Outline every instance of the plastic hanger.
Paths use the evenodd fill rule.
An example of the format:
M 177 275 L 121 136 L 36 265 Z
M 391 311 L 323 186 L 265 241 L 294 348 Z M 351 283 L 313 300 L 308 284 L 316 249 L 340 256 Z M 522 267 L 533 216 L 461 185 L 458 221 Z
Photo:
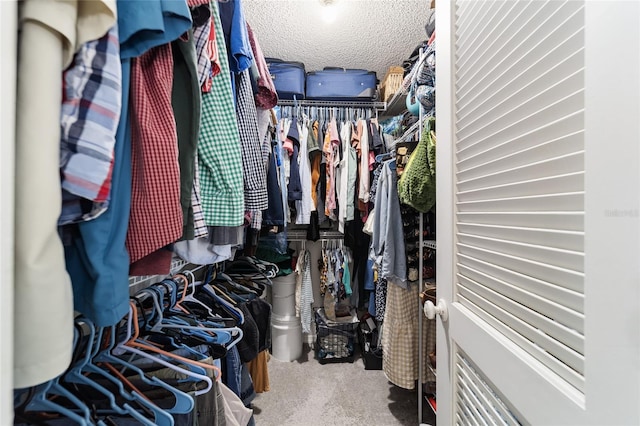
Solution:
M 201 394 L 205 393 L 212 388 L 212 384 L 211 380 L 208 376 L 190 371 L 170 363 L 169 362 L 143 351 L 144 349 L 169 358 L 179 361 L 184 364 L 195 365 L 207 369 L 213 370 L 216 374 L 217 381 L 221 374 L 220 369 L 212 365 L 191 360 L 182 356 L 170 353 L 153 346 L 141 343 L 136 341 L 139 335 L 137 312 L 134 305 L 130 302 L 130 310 L 127 322 L 127 340 L 116 345 L 114 351 L 121 355 L 128 352 L 144 357 L 174 370 L 183 374 L 203 380 L 207 382 L 208 386 L 206 390 L 195 394 Z
M 102 377 L 115 385 L 118 392 L 122 397 L 132 403 L 141 405 L 147 408 L 154 416 L 154 420 L 153 424 L 160 426 L 173 426 L 174 422 L 172 416 L 164 410 L 161 409 L 146 398 L 141 393 L 131 392 L 125 389 L 122 380 L 94 364 L 93 360 L 99 351 L 99 344 L 95 343 L 92 346 L 92 352 L 90 360 L 82 367 L 82 372 L 93 373 Z M 94 336 L 96 332 L 92 322 L 88 321 L 86 322 Z M 100 329 L 96 342 L 100 342 L 102 337 L 102 329 Z
M 210 283 L 211 287 L 213 287 L 219 296 L 224 298 L 227 302 L 231 303 L 233 306 L 237 306 L 237 302 L 230 297 L 225 290 L 225 289 L 221 288 L 219 284 L 215 283 L 217 284 Z
M 228 313 L 236 320 L 238 324 L 244 324 L 244 315 L 242 311 L 238 309 L 233 305 L 229 303 L 223 298 L 218 294 L 214 287 L 210 284 L 205 284 L 201 286 L 202 291 L 205 291 L 207 295 L 211 297 Z
M 121 415 L 130 416 L 142 423 L 144 425 L 152 426 L 155 424 L 135 410 L 131 405 L 124 403 L 121 407 L 117 404 L 115 396 L 112 392 L 100 384 L 91 379 L 84 374 L 84 369 L 90 360 L 95 337 L 95 330 L 88 321 L 84 321 L 89 327 L 89 334 L 84 356 L 70 368 L 63 378 L 64 382 L 79 384 L 88 386 L 94 389 L 106 397 L 109 403 L 110 409 L 114 412 Z M 82 339 L 79 339 L 79 344 L 82 344 Z
M 151 331 L 158 332 L 164 329 L 176 329 L 183 333 L 198 336 L 204 340 L 203 344 L 222 345 L 226 345 L 227 349 L 236 344 L 243 337 L 242 330 L 236 327 L 222 327 L 218 324 L 208 321 L 198 321 L 199 325 L 194 326 L 183 318 L 175 317 L 164 319 L 157 300 L 153 292 L 149 292 L 156 309 L 154 317 L 157 322 L 155 326 L 151 327 Z M 203 355 L 196 351 L 192 351 L 196 355 Z M 198 365 L 203 366 L 192 361 L 191 365 Z M 187 349 L 191 351 L 190 347 L 182 345 Z M 233 341 L 233 334 L 237 336 Z
M 217 327 L 209 327 L 201 325 L 191 325 L 186 323 L 178 324 L 175 321 L 171 322 L 165 321 L 163 314 L 163 310 L 159 303 L 157 296 L 152 289 L 148 288 L 141 291 L 140 293 L 148 294 L 151 298 L 155 308 L 153 318 L 153 324 L 149 330 L 159 332 L 164 328 L 171 329 L 190 330 L 202 332 L 210 332 L 215 334 L 218 331 L 231 331 L 228 329 Z M 136 339 L 138 338 L 139 330 L 134 339 L 133 336 L 129 342 L 134 345 L 142 345 L 145 347 L 149 346 L 139 342 L 136 344 Z M 237 328 L 233 328 L 234 331 L 241 330 Z M 137 319 L 137 311 L 135 314 Z M 136 327 L 137 323 L 133 326 Z
M 48 399 L 47 397 L 53 385 L 52 380 L 36 387 L 35 393 L 27 405 L 25 411 L 42 411 L 58 413 L 74 421 L 80 425 L 92 425 L 93 423 L 90 418 L 87 418 L 84 408 L 81 410 L 85 416 L 80 415 L 68 408 L 60 405 Z M 71 396 L 70 401 L 77 403 L 78 407 L 84 405 L 73 395 L 69 392 L 65 397 Z
M 242 284 L 237 282 L 225 273 L 226 274 L 220 274 L 216 280 L 218 282 L 226 287 L 229 291 L 234 292 L 235 289 L 239 292 L 251 294 L 257 296 L 257 293 L 254 288 L 247 287 Z
M 72 420 L 81 425 L 92 425 L 94 422 L 88 407 L 74 394 L 59 384 L 59 376 L 41 385 L 35 387 L 34 392 L 25 406 L 23 412 L 36 411 L 45 411 L 58 413 Z M 76 406 L 77 412 L 67 407 L 62 406 L 50 400 L 48 395 L 59 395 L 64 397 Z M 74 348 L 78 342 L 78 331 L 74 329 Z
M 115 347 L 116 335 L 116 329 L 114 325 L 110 329 L 109 340 L 109 344 L 95 355 L 94 362 L 98 362 L 118 365 L 137 373 L 137 377 L 141 379 L 145 384 L 162 388 L 170 392 L 175 397 L 175 405 L 165 410 L 170 413 L 188 413 L 192 411 L 194 406 L 194 400 L 190 395 L 174 387 L 169 385 L 156 377 L 149 377 L 138 367 L 126 361 L 111 354 L 111 350 Z

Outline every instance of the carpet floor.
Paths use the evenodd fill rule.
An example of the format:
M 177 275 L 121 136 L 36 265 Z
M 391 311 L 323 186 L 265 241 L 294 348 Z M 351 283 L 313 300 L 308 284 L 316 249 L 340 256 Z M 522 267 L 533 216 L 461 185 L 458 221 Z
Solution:
M 330 363 L 322 365 L 314 357 L 313 351 L 305 343 L 303 354 L 298 360 L 291 362 L 284 362 L 271 358 L 268 364 L 270 380 L 270 391 L 258 395 L 252 404 L 256 426 L 373 426 L 418 425 L 417 391 L 400 388 L 390 383 L 381 370 L 365 370 L 363 362 L 357 351 L 354 363 Z M 435 425 L 435 417 L 428 405 L 423 404 L 423 423 Z

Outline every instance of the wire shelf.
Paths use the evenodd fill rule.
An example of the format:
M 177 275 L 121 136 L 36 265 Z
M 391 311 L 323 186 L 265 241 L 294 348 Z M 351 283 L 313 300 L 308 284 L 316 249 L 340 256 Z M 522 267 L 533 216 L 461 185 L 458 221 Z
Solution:
M 129 276 L 129 292 L 131 296 L 141 290 L 159 282 L 167 278 L 167 275 L 148 275 L 144 276 Z M 182 268 L 189 263 L 177 257 L 173 257 L 170 268 L 170 272 L 169 276 L 173 275 L 179 272 Z
M 426 240 L 422 242 L 424 247 L 436 250 L 437 249 L 437 245 L 436 240 Z
M 323 241 L 342 240 L 345 235 L 337 231 L 332 231 L 328 230 L 326 231 L 320 230 L 320 237 L 318 241 Z M 307 239 L 307 230 L 291 230 L 287 232 L 287 241 L 312 241 Z
M 353 108 L 357 108 L 382 110 L 386 109 L 387 104 L 386 102 L 370 101 L 346 101 L 310 100 L 305 99 L 301 100 L 279 100 L 277 105 L 284 106 L 318 107 Z

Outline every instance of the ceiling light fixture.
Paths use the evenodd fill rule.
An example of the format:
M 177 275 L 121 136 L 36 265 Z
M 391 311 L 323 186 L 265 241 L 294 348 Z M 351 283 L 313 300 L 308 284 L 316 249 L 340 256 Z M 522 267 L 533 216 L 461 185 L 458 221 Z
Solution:
M 322 18 L 325 23 L 330 24 L 336 21 L 338 13 L 338 5 L 336 0 L 319 0 L 322 7 L 322 13 L 321 11 Z

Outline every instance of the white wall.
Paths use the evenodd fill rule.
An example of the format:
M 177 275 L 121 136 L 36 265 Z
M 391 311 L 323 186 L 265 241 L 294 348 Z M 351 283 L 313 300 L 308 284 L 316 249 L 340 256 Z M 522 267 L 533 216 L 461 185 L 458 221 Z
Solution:
M 13 221 L 14 150 L 16 70 L 17 12 L 17 3 L 13 1 L 0 1 L 0 116 L 0 290 L 1 294 L 0 301 L 0 424 L 4 425 L 11 424 L 13 417 L 12 381 L 13 361 Z

